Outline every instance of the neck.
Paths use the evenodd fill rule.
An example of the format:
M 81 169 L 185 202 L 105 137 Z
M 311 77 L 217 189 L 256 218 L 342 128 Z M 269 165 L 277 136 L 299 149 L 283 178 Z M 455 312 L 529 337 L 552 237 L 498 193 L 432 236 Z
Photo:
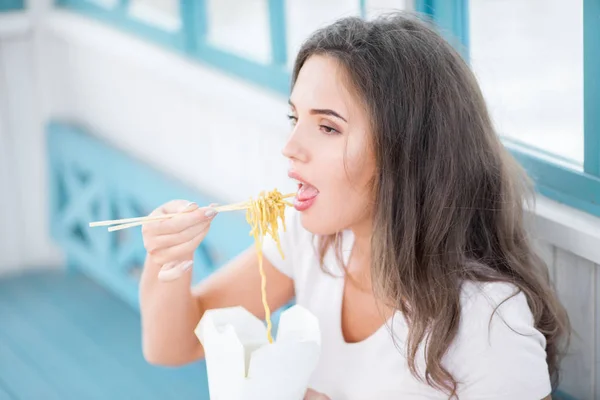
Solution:
M 370 220 L 369 220 L 352 227 L 352 230 L 354 238 L 354 242 L 352 250 L 352 261 L 350 264 L 350 271 L 352 274 L 369 275 L 371 260 L 371 248 L 372 224 Z

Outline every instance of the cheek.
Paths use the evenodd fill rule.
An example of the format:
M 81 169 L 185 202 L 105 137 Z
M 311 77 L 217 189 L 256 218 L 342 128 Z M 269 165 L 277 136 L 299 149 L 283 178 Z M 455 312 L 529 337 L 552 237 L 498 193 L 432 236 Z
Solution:
M 371 183 L 374 173 L 374 165 L 363 150 L 356 154 L 349 153 L 346 160 L 346 167 L 340 177 L 336 197 L 339 197 L 339 207 L 346 225 L 352 225 L 364 218 L 370 213 L 373 195 L 371 187 Z
M 359 149 L 354 151 L 349 147 L 345 152 L 331 153 L 327 159 L 327 166 L 320 168 L 321 193 L 315 207 L 302 214 L 302 220 L 305 228 L 316 234 L 332 234 L 349 228 L 368 216 L 372 208 L 371 204 L 372 194 L 370 186 L 370 182 L 374 172 L 374 163 L 369 158 L 365 151 Z

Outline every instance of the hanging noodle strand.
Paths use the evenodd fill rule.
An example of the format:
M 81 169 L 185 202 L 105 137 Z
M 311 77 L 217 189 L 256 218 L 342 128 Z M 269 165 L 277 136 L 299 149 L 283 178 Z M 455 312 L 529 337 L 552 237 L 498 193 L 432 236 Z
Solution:
M 276 242 L 280 255 L 284 258 L 283 250 L 282 250 L 278 233 L 279 231 L 279 218 L 281 221 L 284 232 L 286 230 L 284 213 L 287 206 L 292 204 L 284 200 L 286 198 L 276 189 L 268 193 L 262 192 L 256 200 L 250 199 L 246 214 L 246 219 L 251 227 L 250 235 L 254 237 L 255 244 L 258 256 L 259 270 L 261 277 L 261 289 L 262 301 L 265 312 L 267 327 L 267 336 L 270 343 L 274 342 L 271 333 L 272 328 L 270 308 L 267 301 L 266 288 L 266 276 L 263 267 L 263 257 L 262 253 L 264 236 L 269 235 Z

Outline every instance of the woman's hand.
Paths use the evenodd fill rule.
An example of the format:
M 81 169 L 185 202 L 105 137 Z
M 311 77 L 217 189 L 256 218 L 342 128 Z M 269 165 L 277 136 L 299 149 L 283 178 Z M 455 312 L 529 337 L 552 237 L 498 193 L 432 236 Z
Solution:
M 329 400 L 331 399 L 327 396 L 321 393 L 319 393 L 311 389 L 308 389 L 305 395 L 304 400 Z
M 202 315 L 197 299 L 193 297 L 190 289 L 192 278 L 191 270 L 195 250 L 206 236 L 215 212 L 206 213 L 211 208 L 199 208 L 196 204 L 181 200 L 176 200 L 167 203 L 153 211 L 150 215 L 178 214 L 168 219 L 144 224 L 142 228 L 143 240 L 147 255 L 140 281 L 140 308 L 141 314 L 143 355 L 149 363 L 160 365 L 182 365 L 198 359 L 203 355 L 202 347 L 193 331 Z
M 172 280 L 179 277 L 192 266 L 193 255 L 195 251 L 205 237 L 209 229 L 211 221 L 216 214 L 215 210 L 209 207 L 200 209 L 195 203 L 191 203 L 180 200 L 174 200 L 163 205 L 154 210 L 150 215 L 154 216 L 175 213 L 180 213 L 169 219 L 143 225 L 142 232 L 144 244 L 150 261 L 162 267 L 158 275 L 161 280 Z

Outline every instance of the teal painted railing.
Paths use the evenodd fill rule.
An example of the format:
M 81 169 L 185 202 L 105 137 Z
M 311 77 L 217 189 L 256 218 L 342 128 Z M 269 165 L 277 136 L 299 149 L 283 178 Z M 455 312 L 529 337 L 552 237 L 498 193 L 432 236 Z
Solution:
M 0 0 L 0 12 L 11 11 L 21 10 L 24 9 L 24 0 Z

